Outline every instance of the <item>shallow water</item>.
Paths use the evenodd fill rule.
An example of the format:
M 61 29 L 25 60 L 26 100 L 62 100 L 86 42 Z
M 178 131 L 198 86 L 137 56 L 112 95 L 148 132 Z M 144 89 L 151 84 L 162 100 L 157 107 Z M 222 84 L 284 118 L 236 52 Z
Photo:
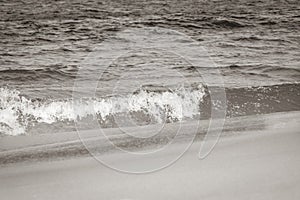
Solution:
M 107 67 L 99 80 L 95 95 L 97 103 L 109 98 L 127 99 L 135 92 L 146 91 L 141 99 L 146 101 L 158 95 L 160 104 L 155 111 L 144 105 L 131 110 L 139 113 L 130 114 L 142 125 L 149 122 L 158 123 L 160 118 L 172 121 L 199 117 L 199 112 L 203 116 L 209 117 L 209 104 L 205 98 L 209 93 L 202 94 L 200 89 L 196 96 L 186 91 L 183 96 L 179 89 L 184 88 L 187 80 L 189 86 L 204 85 L 201 76 L 222 76 L 228 100 L 227 116 L 235 116 L 266 113 L 281 111 L 299 110 L 299 90 L 300 72 L 299 67 L 300 28 L 299 3 L 295 1 L 226 0 L 202 1 L 98 1 L 94 0 L 74 1 L 17 1 L 5 0 L 0 3 L 0 85 L 1 89 L 0 112 L 0 133 L 14 135 L 28 133 L 35 127 L 46 126 L 48 132 L 74 128 L 72 121 L 75 117 L 70 114 L 71 99 L 73 92 L 74 81 L 79 79 L 78 72 L 82 67 L 83 60 L 102 43 L 117 38 L 119 33 L 129 28 L 159 27 L 184 33 L 206 49 L 220 74 L 215 74 L 211 66 L 194 66 L 174 54 L 156 51 L 138 51 L 119 57 L 115 63 Z M 85 69 L 82 81 L 86 83 L 89 77 L 99 71 L 98 66 Z M 178 101 L 162 102 L 162 97 L 169 93 L 165 89 L 171 89 Z M 114 121 L 106 118 L 102 124 L 105 127 L 114 127 Z M 177 103 L 181 104 L 180 111 L 189 104 L 189 112 L 178 114 Z M 106 109 L 107 107 L 97 107 L 102 120 Z M 171 33 L 168 37 L 176 39 L 177 34 Z M 107 48 L 105 54 L 109 55 L 113 53 Z M 149 35 L 155 40 L 159 35 Z M 168 115 L 166 107 L 172 107 Z M 122 108 L 129 108 L 125 102 Z M 87 116 L 91 113 L 87 112 L 83 116 Z M 178 44 L 187 42 L 182 40 Z M 198 103 L 191 103 L 197 99 Z M 190 91 L 195 89 L 184 89 Z

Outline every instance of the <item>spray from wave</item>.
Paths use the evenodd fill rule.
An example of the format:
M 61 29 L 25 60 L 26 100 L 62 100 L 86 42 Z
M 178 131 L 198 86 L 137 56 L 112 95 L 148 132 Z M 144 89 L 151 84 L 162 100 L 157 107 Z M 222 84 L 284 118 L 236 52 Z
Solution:
M 200 110 L 199 105 L 205 95 L 205 90 L 201 84 L 196 87 L 186 88 L 182 87 L 174 91 L 166 90 L 153 91 L 143 88 L 130 95 L 124 96 L 115 96 L 103 98 L 89 98 L 73 101 L 72 99 L 56 100 L 49 100 L 31 99 L 21 95 L 18 90 L 6 88 L 0 88 L 0 134 L 5 135 L 15 135 L 26 134 L 29 129 L 41 123 L 46 124 L 54 124 L 60 122 L 66 123 L 78 120 L 98 120 L 100 124 L 104 126 L 108 124 L 129 125 L 114 121 L 115 116 L 127 118 L 129 116 L 135 120 L 137 124 L 154 123 L 173 122 L 195 117 L 200 115 Z

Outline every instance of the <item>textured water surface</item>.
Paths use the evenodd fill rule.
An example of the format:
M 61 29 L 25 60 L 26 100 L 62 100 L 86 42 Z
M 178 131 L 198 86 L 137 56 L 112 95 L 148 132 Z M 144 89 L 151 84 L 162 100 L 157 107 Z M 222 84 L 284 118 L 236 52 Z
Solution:
M 300 48 L 300 3 L 295 0 L 255 0 L 173 1 L 146 0 L 140 1 L 126 0 L 120 1 L 74 0 L 50 1 L 44 0 L 34 1 L 2 0 L 0 4 L 0 119 L 1 133 L 13 135 L 25 133 L 35 124 L 44 125 L 51 124 L 53 130 L 60 129 L 62 125 L 53 125 L 63 123 L 65 127 L 77 117 L 70 114 L 71 99 L 75 80 L 78 79 L 78 72 L 84 60 L 100 44 L 113 38 L 126 29 L 152 27 L 157 27 L 174 30 L 184 34 L 196 41 L 207 50 L 209 56 L 221 73 L 228 98 L 227 116 L 235 116 L 295 110 L 299 110 Z M 124 100 L 123 107 L 128 108 L 129 94 L 136 93 L 145 101 L 152 101 L 158 105 L 137 105 L 129 111 L 141 124 L 163 120 L 176 121 L 188 118 L 198 118 L 201 111 L 203 116 L 209 116 L 208 92 L 194 88 L 205 86 L 202 82 L 201 76 L 216 76 L 210 66 L 194 66 L 175 55 L 154 51 L 138 51 L 121 57 L 112 65 L 107 68 L 99 80 L 95 99 L 84 100 L 88 105 L 98 103 L 97 114 L 104 125 L 109 127 L 115 124 L 106 112 L 114 103 L 108 103 L 103 106 L 100 102 L 113 98 Z M 88 77 L 99 70 L 97 66 L 86 69 L 84 75 Z M 182 112 L 182 108 L 176 108 L 177 103 L 192 109 L 187 112 Z M 164 96 L 171 95 L 178 100 L 163 101 Z M 191 86 L 183 90 L 187 78 Z M 87 110 L 82 116 L 86 117 L 90 114 Z M 172 38 L 177 36 L 172 33 L 168 36 Z M 107 49 L 106 54 L 111 54 L 110 49 Z M 123 97 L 113 97 L 122 93 Z M 83 76 L 83 81 L 90 81 Z M 171 88 L 172 92 L 165 90 Z

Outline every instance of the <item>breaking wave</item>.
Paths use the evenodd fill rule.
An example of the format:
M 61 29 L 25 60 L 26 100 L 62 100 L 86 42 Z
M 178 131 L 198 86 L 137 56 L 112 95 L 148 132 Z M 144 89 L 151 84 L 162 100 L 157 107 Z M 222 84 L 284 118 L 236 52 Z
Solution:
M 191 119 L 209 119 L 211 116 L 212 102 L 210 98 L 210 94 L 207 87 L 199 84 L 188 87 L 183 87 L 173 90 L 151 85 L 145 86 L 131 94 L 120 96 L 113 96 L 97 98 L 82 98 L 77 100 L 67 99 L 31 99 L 22 95 L 18 90 L 7 88 L 9 87 L 0 88 L 0 135 L 11 135 L 34 134 L 49 133 L 76 130 L 74 122 L 82 122 L 80 128 L 89 129 L 98 128 L 98 124 L 103 128 L 122 127 L 136 125 L 141 126 L 150 124 L 183 121 Z M 225 88 L 227 103 L 226 116 L 230 117 L 293 111 L 299 111 L 300 107 L 299 103 L 300 93 L 299 83 L 252 87 L 232 88 Z
M 114 118 L 115 116 L 127 118 L 129 116 L 135 120 L 138 124 L 171 122 L 176 121 L 180 121 L 187 118 L 192 118 L 200 114 L 199 104 L 205 95 L 205 91 L 201 84 L 196 87 L 190 88 L 181 88 L 174 91 L 164 90 L 153 91 L 143 88 L 133 94 L 125 96 L 116 96 L 101 98 L 89 98 L 73 101 L 72 99 L 56 100 L 51 100 L 31 99 L 21 95 L 19 91 L 14 89 L 4 88 L 0 88 L 0 134 L 5 135 L 15 135 L 26 134 L 30 128 L 39 124 L 52 124 L 60 122 L 73 122 L 77 120 L 98 120 L 100 125 L 107 126 L 107 124 L 115 123 Z

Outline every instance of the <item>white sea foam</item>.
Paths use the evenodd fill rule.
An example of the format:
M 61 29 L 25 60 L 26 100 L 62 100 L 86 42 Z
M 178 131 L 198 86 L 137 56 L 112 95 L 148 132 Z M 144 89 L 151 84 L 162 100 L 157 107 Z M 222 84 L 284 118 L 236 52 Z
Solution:
M 200 114 L 199 105 L 205 94 L 204 88 L 200 85 L 195 88 L 182 88 L 175 91 L 147 91 L 142 89 L 133 94 L 121 97 L 116 97 L 86 99 L 82 99 L 73 102 L 71 99 L 65 100 L 36 100 L 27 98 L 21 95 L 19 91 L 7 88 L 0 88 L 0 133 L 6 135 L 16 135 L 25 134 L 29 126 L 33 126 L 39 123 L 51 124 L 57 122 L 81 120 L 87 117 L 92 116 L 99 119 L 99 116 L 103 122 L 109 117 L 123 113 L 127 114 L 140 112 L 154 119 L 154 123 L 162 123 L 167 117 L 169 121 L 179 121 L 185 118 L 192 118 Z M 72 107 L 76 105 L 76 110 Z

